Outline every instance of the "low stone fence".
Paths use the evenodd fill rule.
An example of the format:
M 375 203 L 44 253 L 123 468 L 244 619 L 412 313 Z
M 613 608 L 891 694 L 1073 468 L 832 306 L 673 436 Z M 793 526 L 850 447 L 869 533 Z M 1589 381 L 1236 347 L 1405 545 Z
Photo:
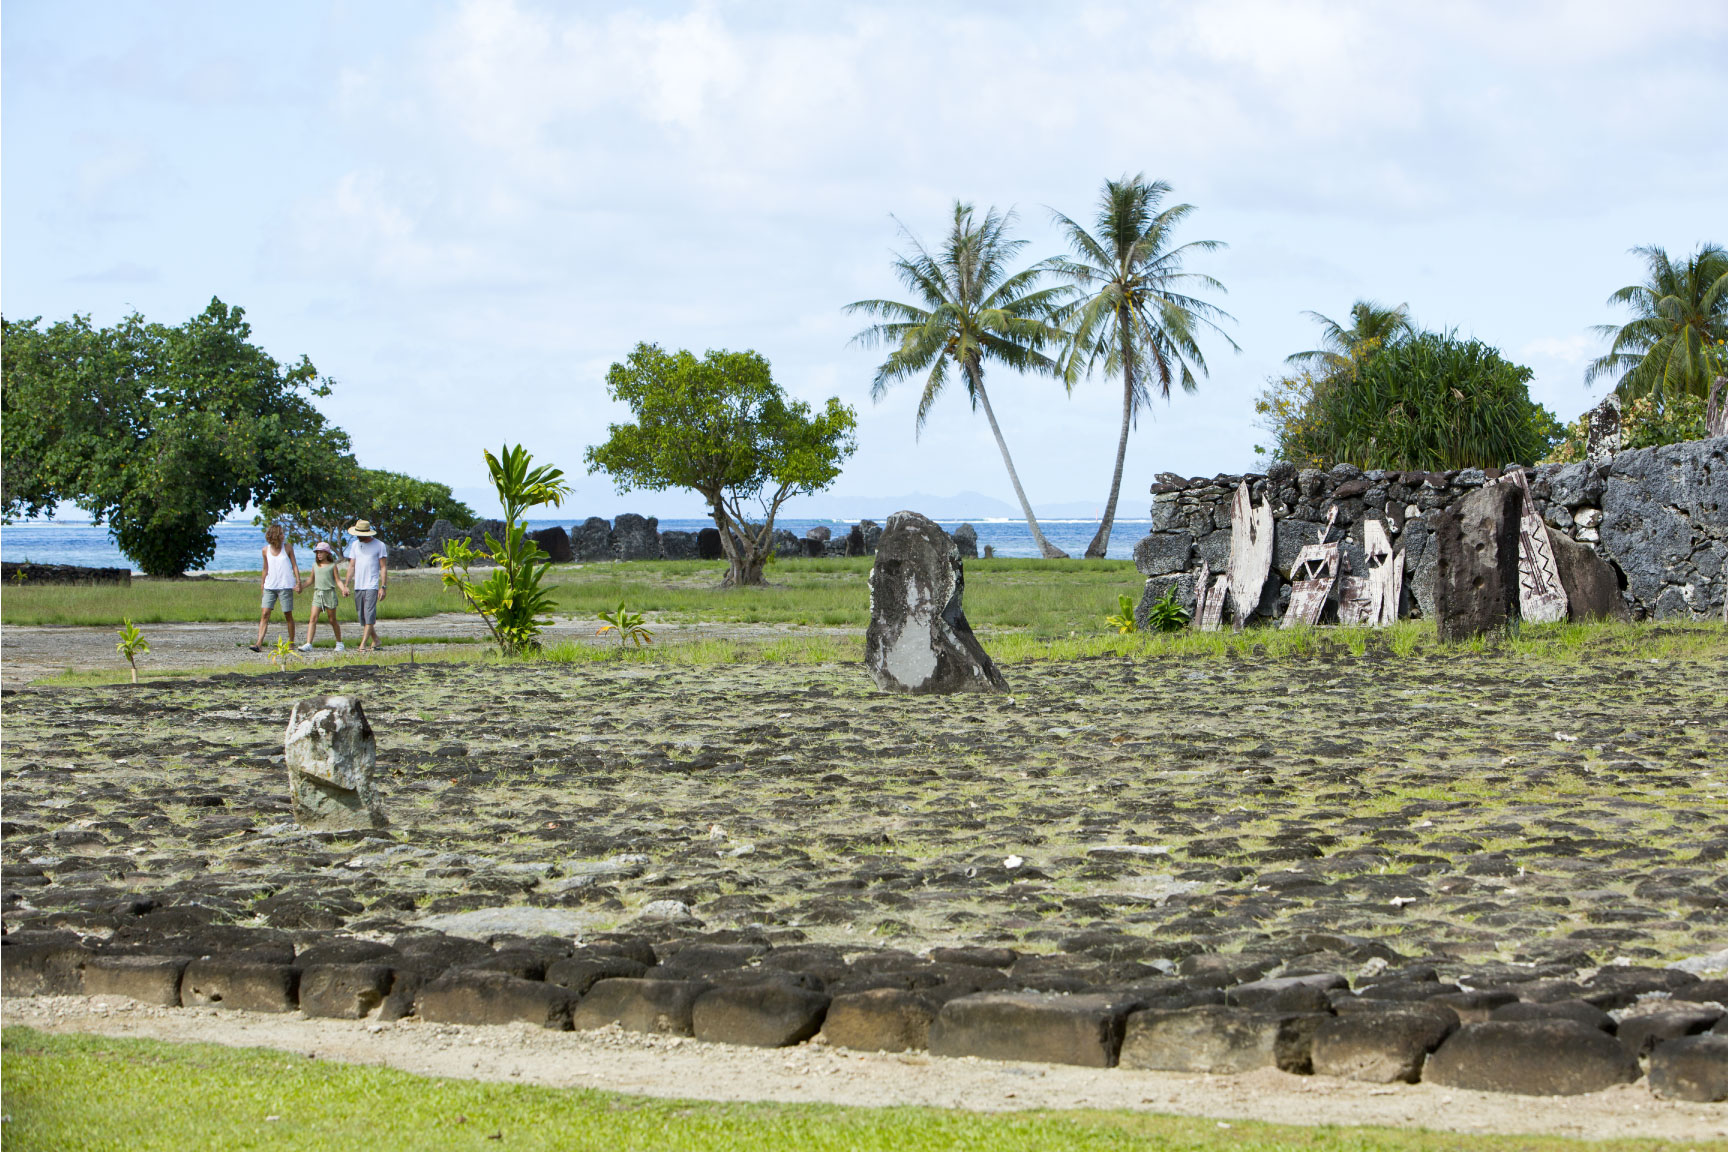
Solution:
M 602 933 L 579 944 L 553 936 L 506 936 L 498 945 L 424 929 L 398 933 L 391 943 L 322 930 L 287 931 L 200 922 L 208 909 L 137 900 L 116 910 L 112 936 L 63 930 L 15 930 L 0 941 L 4 996 L 116 996 L 153 1006 L 387 1022 L 409 1017 L 441 1025 L 531 1025 L 555 1030 L 620 1028 L 753 1047 L 793 1047 L 815 1038 L 844 1049 L 1225 1075 L 1267 1071 L 1533 1095 L 1592 1093 L 1644 1079 L 1657 1097 L 1702 1102 L 1728 1098 L 1728 979 L 1704 979 L 1678 968 L 1578 965 L 1586 956 L 1545 964 L 1429 964 L 1400 956 L 1379 940 L 1319 933 L 1291 940 L 1284 953 L 1202 953 L 1108 932 L 1076 933 L 1057 954 L 1028 954 L 993 945 L 938 947 L 923 956 L 888 948 L 772 941 L 760 928 L 702 936 L 669 930 Z
M 1318 472 L 1275 463 L 1266 474 L 1186 479 L 1165 473 L 1153 487 L 1152 530 L 1135 548 L 1136 565 L 1147 580 L 1140 616 L 1172 586 L 1188 610 L 1194 606 L 1193 573 L 1203 558 L 1214 574 L 1226 566 L 1231 546 L 1231 500 L 1240 481 L 1247 480 L 1253 500 L 1270 499 L 1276 523 L 1273 564 L 1256 615 L 1280 618 L 1289 602 L 1291 566 L 1301 546 L 1316 541 L 1332 507 L 1339 511 L 1333 532 L 1354 575 L 1364 575 L 1363 521 L 1382 520 L 1396 548 L 1404 548 L 1407 612 L 1432 617 L 1436 560 L 1433 533 L 1440 511 L 1503 473 L 1498 469 L 1443 472 L 1365 472 L 1349 464 Z M 1527 469 L 1532 502 L 1549 527 L 1595 549 L 1617 570 L 1628 609 L 1637 618 L 1722 619 L 1728 587 L 1728 437 L 1616 453 L 1606 464 L 1548 465 Z
M 0 562 L 0 578 L 7 584 L 67 584 L 90 585 L 98 584 L 131 585 L 131 570 L 126 568 L 88 567 L 71 565 L 39 564 L 27 562 Z
M 704 528 L 698 531 L 659 530 L 657 518 L 624 513 L 612 521 L 592 516 L 565 529 L 562 525 L 541 529 L 530 534 L 554 563 L 647 560 L 721 559 L 723 555 L 718 528 Z M 882 530 L 874 520 L 864 520 L 847 531 L 836 532 L 826 527 L 813 528 L 803 538 L 785 529 L 775 530 L 772 551 L 782 559 L 873 555 Z M 486 534 L 498 536 L 504 531 L 501 520 L 480 520 L 468 529 L 458 529 L 440 519 L 421 545 L 392 547 L 389 552 L 389 565 L 398 568 L 426 567 L 448 539 L 466 539 L 475 549 L 483 549 Z M 976 536 L 967 525 L 955 537 L 971 543 L 969 558 L 976 558 Z

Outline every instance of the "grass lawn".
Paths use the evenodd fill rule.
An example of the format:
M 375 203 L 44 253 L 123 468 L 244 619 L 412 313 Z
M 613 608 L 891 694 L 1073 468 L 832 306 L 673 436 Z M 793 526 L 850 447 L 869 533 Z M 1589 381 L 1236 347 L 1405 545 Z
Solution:
M 557 613 L 587 619 L 624 601 L 632 608 L 665 620 L 864 627 L 867 623 L 869 558 L 789 561 L 768 568 L 769 587 L 721 590 L 724 563 L 696 561 L 571 565 L 552 568 L 548 579 L 558 603 Z M 974 561 L 967 566 L 967 612 L 975 624 L 1051 637 L 1098 630 L 1104 614 L 1115 611 L 1119 592 L 1138 596 L 1143 581 L 1128 561 Z M 257 619 L 259 595 L 256 577 L 178 581 L 135 578 L 131 586 L 8 586 L 0 603 L 0 620 L 9 625 L 118 625 L 127 616 L 140 625 L 167 622 L 234 622 Z M 429 572 L 396 575 L 379 611 L 382 619 L 404 619 L 464 609 L 460 599 Z
M 175 580 L 134 577 L 130 586 L 94 585 L 7 584 L 0 602 L 0 621 L 7 625 L 62 625 L 119 626 L 125 617 L 140 625 L 174 622 L 195 623 L 257 621 L 260 607 L 258 576 L 245 577 Z M 463 610 L 460 597 L 444 589 L 437 579 L 416 578 L 394 582 L 379 608 L 380 619 L 405 619 Z M 303 622 L 311 615 L 311 589 L 296 596 L 296 620 Z M 343 600 L 341 613 L 344 623 L 353 618 L 352 600 Z
M 643 1098 L 596 1091 L 424 1078 L 391 1069 L 328 1063 L 274 1051 L 85 1036 L 54 1036 L 14 1026 L 3 1033 L 6 1082 L 4 1141 L 8 1151 L 242 1149 L 349 1152 L 358 1145 L 377 1152 L 417 1149 L 696 1150 L 870 1150 L 973 1149 L 994 1152 L 1022 1149 L 1343 1150 L 1590 1150 L 1612 1152 L 1669 1147 L 1662 1142 L 1636 1139 L 1586 1143 L 1553 1137 L 1500 1137 L 1373 1128 L 1310 1128 L 1109 1111 L 977 1113 L 931 1109 L 720 1103 Z

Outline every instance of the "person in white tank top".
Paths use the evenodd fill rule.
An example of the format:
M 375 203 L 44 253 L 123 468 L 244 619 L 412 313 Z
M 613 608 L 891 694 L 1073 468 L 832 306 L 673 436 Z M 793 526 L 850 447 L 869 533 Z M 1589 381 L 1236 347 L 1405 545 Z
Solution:
M 300 575 L 291 543 L 285 542 L 283 528 L 273 523 L 265 530 L 266 546 L 262 549 L 261 594 L 261 614 L 255 643 L 249 647 L 252 652 L 261 652 L 273 608 L 280 605 L 290 645 L 294 643 L 296 631 L 293 613 L 293 596 L 300 582 Z

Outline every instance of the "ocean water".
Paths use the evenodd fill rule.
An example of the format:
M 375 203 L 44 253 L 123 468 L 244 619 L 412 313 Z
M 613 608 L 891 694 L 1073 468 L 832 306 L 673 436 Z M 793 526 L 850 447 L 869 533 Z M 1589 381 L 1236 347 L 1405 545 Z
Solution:
M 130 566 L 108 535 L 107 526 L 81 521 L 58 519 L 22 521 L 0 527 L 0 557 L 7 561 L 104 567 Z M 216 526 L 217 550 L 209 567 L 211 571 L 259 570 L 262 533 L 249 521 L 224 521 Z M 1038 554 L 1024 521 L 973 520 L 981 553 L 990 544 L 998 557 L 1034 557 Z M 1040 520 L 1040 528 L 1051 542 L 1076 557 L 1083 555 L 1099 525 L 1095 519 Z M 1135 544 L 1150 529 L 1148 519 L 1116 520 L 1109 550 L 1111 558 L 1130 558 Z M 831 520 L 781 519 L 775 523 L 799 536 L 819 524 L 843 536 L 851 523 Z M 713 524 L 707 519 L 675 519 L 660 521 L 659 529 L 695 531 Z M 533 530 L 556 525 L 570 530 L 573 520 L 529 520 Z M 949 531 L 959 526 L 961 520 L 940 520 Z M 886 514 L 875 519 L 885 523 Z

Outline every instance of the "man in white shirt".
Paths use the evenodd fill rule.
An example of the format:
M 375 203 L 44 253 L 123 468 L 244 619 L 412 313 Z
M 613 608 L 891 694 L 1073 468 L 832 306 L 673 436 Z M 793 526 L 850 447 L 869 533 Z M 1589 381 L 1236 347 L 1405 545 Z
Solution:
M 377 605 L 387 594 L 387 546 L 376 538 L 376 532 L 367 520 L 359 520 L 348 532 L 355 538 L 347 551 L 348 570 L 347 575 L 362 629 L 358 650 L 362 652 L 379 647 L 375 629 Z

